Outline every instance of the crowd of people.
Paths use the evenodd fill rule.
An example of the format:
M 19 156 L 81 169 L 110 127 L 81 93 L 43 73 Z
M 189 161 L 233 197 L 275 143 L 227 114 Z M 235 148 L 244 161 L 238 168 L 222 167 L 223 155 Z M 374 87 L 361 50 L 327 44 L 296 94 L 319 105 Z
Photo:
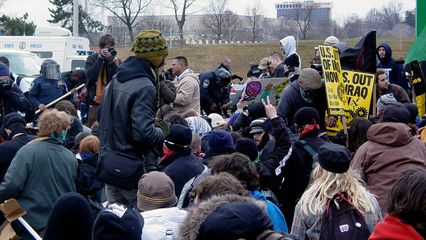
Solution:
M 335 126 L 339 118 L 328 113 L 325 85 L 320 72 L 313 68 L 302 68 L 302 59 L 297 53 L 295 37 L 287 36 L 279 42 L 282 52 L 274 52 L 251 65 L 247 77 L 289 79 L 289 84 L 281 93 L 279 102 L 275 108 L 268 96 L 250 104 L 242 97 L 236 105 L 237 111 L 231 111 L 230 88 L 232 79 L 243 79 L 231 71 L 231 60 L 226 56 L 217 68 L 198 74 L 190 70 L 190 63 L 185 56 L 176 56 L 170 64 L 166 62 L 169 51 L 165 40 L 159 31 L 149 30 L 138 33 L 129 57 L 123 61 L 118 60 L 113 36 L 106 34 L 100 38 L 98 52 L 87 58 L 85 70 L 77 70 L 61 74 L 59 65 L 51 59 L 43 61 L 40 72 L 28 93 L 21 92 L 10 72 L 8 58 L 0 57 L 0 169 L 0 197 L 1 239 L 11 239 L 15 234 L 22 239 L 127 239 L 177 239 L 181 240 L 236 239 L 258 240 L 303 239 L 426 239 L 426 136 L 426 120 L 419 118 L 417 106 L 411 100 L 407 81 L 393 60 L 390 45 L 380 44 L 377 48 L 376 99 L 372 99 L 371 117 L 353 119 L 347 134 L 338 133 L 337 137 L 327 136 L 327 128 Z M 27 224 L 9 217 L 6 203 L 15 198 L 25 213 L 22 217 Z M 341 49 L 337 38 L 331 35 L 323 43 Z M 76 88 L 85 83 L 83 90 Z

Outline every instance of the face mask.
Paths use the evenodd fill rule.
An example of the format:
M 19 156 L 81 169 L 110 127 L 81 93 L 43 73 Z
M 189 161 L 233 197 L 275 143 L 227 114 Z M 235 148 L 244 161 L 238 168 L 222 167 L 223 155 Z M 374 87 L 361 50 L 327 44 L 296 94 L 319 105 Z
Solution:
M 313 94 L 310 92 L 304 91 L 301 87 L 300 89 L 300 93 L 302 97 L 306 102 L 311 103 L 313 100 Z
M 63 130 L 59 136 L 60 137 L 56 137 L 56 135 L 53 131 L 51 134 L 51 138 L 57 138 L 62 141 L 65 141 L 67 134 L 67 130 Z

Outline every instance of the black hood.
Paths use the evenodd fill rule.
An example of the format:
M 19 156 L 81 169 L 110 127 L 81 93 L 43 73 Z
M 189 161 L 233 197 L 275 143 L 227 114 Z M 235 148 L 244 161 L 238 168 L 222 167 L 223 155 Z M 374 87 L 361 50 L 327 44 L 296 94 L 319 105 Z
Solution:
M 156 85 L 156 76 L 154 71 L 152 68 L 150 63 L 143 59 L 133 56 L 131 56 L 126 59 L 118 68 L 116 76 L 117 80 L 117 81 L 122 83 L 133 79 L 138 78 L 146 77 L 150 79 L 154 84 L 155 87 Z
M 376 54 L 380 62 L 384 64 L 388 63 L 392 58 L 392 51 L 391 47 L 387 44 L 385 43 L 383 43 L 379 45 L 376 49 Z M 378 50 L 381 46 L 382 47 L 384 48 L 386 52 L 385 57 L 384 59 L 380 59 L 378 52 Z

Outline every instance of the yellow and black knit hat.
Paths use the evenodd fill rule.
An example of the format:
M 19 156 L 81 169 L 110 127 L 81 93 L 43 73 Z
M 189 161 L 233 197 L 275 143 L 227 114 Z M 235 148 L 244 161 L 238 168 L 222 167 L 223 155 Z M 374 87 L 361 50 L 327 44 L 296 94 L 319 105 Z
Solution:
M 168 48 L 166 44 L 166 41 L 158 30 L 147 30 L 139 33 L 131 50 L 135 56 L 146 59 L 148 61 L 152 64 L 157 68 L 160 66 L 164 58 L 164 57 L 168 55 Z

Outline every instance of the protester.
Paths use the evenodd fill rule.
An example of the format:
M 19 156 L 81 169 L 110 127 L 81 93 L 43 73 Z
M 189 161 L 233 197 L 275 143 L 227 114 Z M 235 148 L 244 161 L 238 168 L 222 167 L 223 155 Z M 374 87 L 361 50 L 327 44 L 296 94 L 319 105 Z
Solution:
M 282 49 L 285 56 L 284 62 L 283 62 L 286 67 L 286 70 L 284 76 L 294 80 L 297 79 L 301 69 L 301 60 L 299 55 L 297 54 L 296 49 L 296 41 L 294 37 L 295 36 L 288 36 L 280 40 L 281 49 Z
M 29 135 L 25 129 L 26 123 L 24 118 L 17 112 L 13 112 L 6 115 L 3 120 L 3 124 L 1 128 L 6 132 L 8 137 L 8 141 L 0 144 L 0 182 L 2 182 L 12 160 L 15 156 L 19 149 L 29 142 L 35 139 L 35 136 Z
M 248 196 L 248 192 L 237 178 L 230 174 L 226 172 L 221 172 L 211 176 L 207 176 L 196 185 L 191 192 L 191 196 L 196 206 L 205 201 L 206 201 L 215 196 L 230 194 L 235 194 L 241 196 Z
M 13 87 L 14 84 L 11 78 L 11 74 L 7 65 L 0 63 L 0 126 L 2 122 L 5 115 L 12 112 L 19 111 L 25 113 L 29 113 L 31 108 L 30 103 L 25 97 L 21 95 L 22 93 L 19 88 Z M 3 134 L 0 137 L 4 137 Z
M 354 154 L 358 149 L 361 145 L 368 141 L 367 136 L 368 129 L 371 127 L 372 123 L 366 119 L 364 118 L 357 118 L 352 121 L 352 122 L 350 127 L 348 131 L 349 146 L 349 150 Z
M 50 103 L 63 95 L 68 92 L 66 85 L 60 78 L 60 66 L 53 59 L 47 59 L 42 62 L 40 73 L 42 75 L 33 80 L 31 90 L 30 88 L 29 94 L 33 107 L 42 111 L 46 110 L 46 105 Z
M 207 121 L 203 118 L 199 116 L 192 116 L 190 117 L 186 117 L 185 119 L 187 123 L 189 128 L 194 132 L 198 134 L 198 136 L 202 137 L 208 133 L 212 130 L 211 127 Z
M 322 145 L 319 149 L 318 153 L 314 155 L 314 159 L 319 163 L 314 168 L 312 174 L 312 182 L 309 187 L 303 194 L 300 200 L 297 204 L 295 210 L 291 233 L 302 239 L 323 239 L 321 235 L 322 225 L 325 224 L 323 216 L 328 204 L 343 204 L 333 200 L 334 196 L 340 193 L 344 193 L 349 202 L 357 209 L 364 219 L 366 226 L 358 222 L 359 231 L 365 231 L 369 233 L 373 230 L 376 223 L 382 219 L 380 208 L 374 196 L 361 184 L 357 175 L 350 167 L 351 155 L 349 151 L 344 146 L 328 143 Z M 347 231 L 358 231 L 350 228 L 356 227 L 351 225 Z
M 327 37 L 324 41 L 324 45 L 329 46 L 334 46 L 340 42 L 338 38 L 334 36 L 331 36 Z
M 365 181 L 367 189 L 377 196 L 382 212 L 386 214 L 386 202 L 388 195 L 398 178 L 399 174 L 409 169 L 426 169 L 426 149 L 424 144 L 418 139 L 412 136 L 409 125 L 409 112 L 405 107 L 398 105 L 393 105 L 385 108 L 381 123 L 374 124 L 368 129 L 367 136 L 368 141 L 359 147 L 352 161 L 351 165 L 353 169 L 360 171 L 362 179 Z
M 235 145 L 231 136 L 229 133 L 223 130 L 214 130 L 204 137 L 207 139 L 207 145 L 206 153 L 203 159 L 203 163 L 208 166 L 212 158 L 216 156 L 225 155 L 235 152 Z
M 384 239 L 413 240 L 421 240 L 426 238 L 426 184 L 426 170 L 419 170 L 413 169 L 405 172 L 402 175 L 395 184 L 389 196 L 387 209 L 388 215 L 385 217 L 383 222 L 378 223 L 369 239 L 374 240 Z
M 78 134 L 83 131 L 83 125 L 78 117 L 78 114 L 76 109 L 75 108 L 74 104 L 67 100 L 62 100 L 55 105 L 55 107 L 58 111 L 62 111 L 67 113 L 68 114 L 69 114 L 72 119 L 71 125 L 67 132 L 67 137 L 65 141 L 65 148 L 66 146 L 69 150 L 70 149 L 74 146 L 75 142 L 75 140 L 74 140 L 77 135 Z
M 303 107 L 312 107 L 316 109 L 319 115 L 320 121 L 316 123 L 319 124 L 322 130 L 326 130 L 326 126 L 334 127 L 337 121 L 336 116 L 330 115 L 326 121 L 324 114 L 327 110 L 327 102 L 325 88 L 323 82 L 321 81 L 321 77 L 317 71 L 311 68 L 306 68 L 301 71 L 299 79 L 293 82 L 284 89 L 281 94 L 277 110 L 278 110 L 278 115 L 282 117 L 290 129 L 294 132 L 296 131 L 293 120 L 294 120 L 294 116 L 297 110 Z
M 177 240 L 192 240 L 203 239 L 207 240 L 220 239 L 256 239 L 258 235 L 262 234 L 263 232 L 272 230 L 273 225 L 269 217 L 265 214 L 263 205 L 259 206 L 257 202 L 252 198 L 240 196 L 233 194 L 222 195 L 214 196 L 208 200 L 202 203 L 192 211 L 182 225 Z
M 247 78 L 252 78 L 250 77 L 258 78 L 262 74 L 262 70 L 260 69 L 259 68 L 259 64 L 257 64 L 253 62 L 250 63 L 249 71 L 247 73 Z
M 176 98 L 172 105 L 178 114 L 182 114 L 190 110 L 195 110 L 199 115 L 200 111 L 200 88 L 198 76 L 188 67 L 188 60 L 183 56 L 178 56 L 173 60 L 172 67 L 172 72 L 175 77 L 176 89 Z
M 391 47 L 387 44 L 385 43 L 381 43 L 376 49 L 376 55 L 378 60 L 377 64 L 377 68 L 380 68 L 384 70 L 389 78 L 390 85 L 391 84 L 393 84 L 401 86 L 402 82 L 402 68 L 400 72 L 397 65 L 392 57 L 392 51 Z
M 81 69 L 77 69 L 75 70 L 66 72 L 62 72 L 61 74 L 61 78 L 65 83 L 67 87 L 68 90 L 70 91 L 75 88 L 81 85 L 81 84 L 85 84 L 86 82 L 87 75 L 85 70 Z
M 222 116 L 216 113 L 212 113 L 208 115 L 208 119 L 209 117 L 211 120 L 211 126 L 212 130 L 226 130 L 227 128 L 227 123 Z
M 219 114 L 228 109 L 230 102 L 230 85 L 232 76 L 231 73 L 224 68 L 217 68 L 219 69 L 204 72 L 199 75 L 200 85 L 200 98 L 201 108 L 206 114 L 215 113 L 219 113 Z
M 286 70 L 285 67 L 283 60 L 284 58 L 282 54 L 278 52 L 274 52 L 269 56 L 268 60 L 271 77 L 277 78 L 280 77 L 285 77 Z
M 75 239 L 84 240 L 91 240 L 92 230 L 95 218 L 92 214 L 90 206 L 86 199 L 78 193 L 71 192 L 64 194 L 58 198 L 52 210 L 47 223 L 46 229 L 43 236 L 43 240 L 77 240 Z
M 4 56 L 0 56 L 0 64 L 2 64 L 6 65 L 9 70 L 10 74 L 9 75 L 12 82 L 12 90 L 18 94 L 21 96 L 19 97 L 24 97 L 24 96 L 21 89 L 19 87 L 19 83 L 21 83 L 17 80 L 21 77 L 18 77 L 18 79 L 15 79 L 14 75 L 10 70 L 10 63 L 8 58 Z
M 268 200 L 264 194 L 259 191 L 260 184 L 259 180 L 259 176 L 257 172 L 254 164 L 245 156 L 239 153 L 234 153 L 230 155 L 224 155 L 215 157 L 209 165 L 211 169 L 212 174 L 216 174 L 222 172 L 227 172 L 239 179 L 242 184 L 249 192 L 250 196 L 255 199 L 263 201 L 266 205 L 266 210 L 267 214 L 271 219 L 273 223 L 274 227 L 273 229 L 277 231 L 288 232 L 286 221 L 283 215 L 279 209 L 275 204 Z
M 167 174 L 173 181 L 175 186 L 175 192 L 176 196 L 180 196 L 182 189 L 187 181 L 200 174 L 204 169 L 204 165 L 197 157 L 192 154 L 191 150 L 192 132 L 188 127 L 176 124 L 172 124 L 171 126 L 169 135 L 165 138 L 164 145 L 164 155 L 161 160 L 160 165 L 164 167 L 163 172 Z
M 138 206 L 143 212 L 141 213 L 144 219 L 145 223 L 142 233 L 142 239 L 147 240 L 160 240 L 175 239 L 180 225 L 187 215 L 186 211 L 176 208 L 177 199 L 172 179 L 163 173 L 154 171 L 142 176 L 139 182 L 138 193 Z
M 15 198 L 27 213 L 24 218 L 36 231 L 40 231 L 46 227 L 47 220 L 55 202 L 63 193 L 76 191 L 75 182 L 77 174 L 77 161 L 72 153 L 63 146 L 66 135 L 66 131 L 69 127 L 70 123 L 70 118 L 66 113 L 55 110 L 47 110 L 41 115 L 38 124 L 39 131 L 38 138 L 27 144 L 20 149 L 12 161 L 3 181 L 0 186 L 0 203 L 11 198 Z
M 267 78 L 271 77 L 271 72 L 269 58 L 267 57 L 261 59 L 259 64 L 258 67 L 258 68 L 261 72 L 261 74 L 257 77 L 260 79 Z
M 308 107 L 303 107 L 297 111 L 294 118 L 294 122 L 297 127 L 298 139 L 291 147 L 286 156 L 280 162 L 276 172 L 278 179 L 282 179 L 280 186 L 280 191 L 277 195 L 278 199 L 281 204 L 280 207 L 283 213 L 287 218 L 290 226 L 292 222 L 295 207 L 298 201 L 309 184 L 314 162 L 313 155 L 317 153 L 320 146 L 326 143 L 324 140 L 318 137 L 320 129 L 318 124 L 319 118 L 318 112 L 314 108 Z
M 115 240 L 119 239 L 134 240 L 141 240 L 141 236 L 144 225 L 144 220 L 142 216 L 137 211 L 130 208 L 126 208 L 120 205 L 116 204 L 112 204 L 104 210 L 100 212 L 95 221 L 93 227 L 92 236 L 92 240 Z
M 158 68 L 162 66 L 168 53 L 166 42 L 161 33 L 155 30 L 142 31 L 137 37 L 132 50 L 134 56 L 128 57 L 119 67 L 115 79 L 111 83 L 105 94 L 102 109 L 100 128 L 100 138 L 104 154 L 110 153 L 111 158 L 100 158 L 98 169 L 98 174 L 105 173 L 102 179 L 106 184 L 107 199 L 109 203 L 120 203 L 127 206 L 136 206 L 137 182 L 142 174 L 157 169 L 158 154 L 161 150 L 164 139 L 164 131 L 168 131 L 167 126 L 163 126 L 164 130 L 154 126 L 155 116 L 158 104 Z M 119 165 L 126 174 L 122 177 L 126 179 L 127 174 L 127 181 L 118 182 L 119 177 L 108 175 L 111 170 L 105 169 L 112 165 L 116 168 L 115 164 Z M 138 165 L 129 169 L 122 161 Z M 131 158 L 119 158 L 113 153 L 120 153 Z M 128 171 L 134 172 L 130 180 Z
M 392 93 L 396 100 L 401 103 L 405 103 L 410 102 L 409 96 L 403 88 L 395 84 L 389 83 L 388 75 L 387 75 L 383 69 L 377 69 L 376 74 L 375 82 L 377 85 L 376 90 L 376 99 L 373 99 L 373 101 L 377 101 L 381 96 L 390 93 Z
M 105 88 L 109 83 L 118 70 L 118 65 L 116 60 L 115 60 L 117 53 L 115 49 L 115 40 L 111 34 L 105 34 L 99 38 L 99 48 L 96 54 L 89 55 L 86 60 L 86 64 L 85 68 L 87 72 L 87 81 L 86 86 L 88 93 L 87 97 L 86 102 L 90 107 L 89 113 L 88 126 L 91 126 L 96 119 L 95 117 L 98 106 L 103 102 L 102 96 Z
M 378 119 L 379 119 L 382 117 L 384 110 L 386 106 L 394 105 L 398 105 L 398 103 L 393 94 L 391 93 L 387 94 L 385 94 L 380 97 L 377 101 L 376 106 L 377 110 L 376 114 Z

